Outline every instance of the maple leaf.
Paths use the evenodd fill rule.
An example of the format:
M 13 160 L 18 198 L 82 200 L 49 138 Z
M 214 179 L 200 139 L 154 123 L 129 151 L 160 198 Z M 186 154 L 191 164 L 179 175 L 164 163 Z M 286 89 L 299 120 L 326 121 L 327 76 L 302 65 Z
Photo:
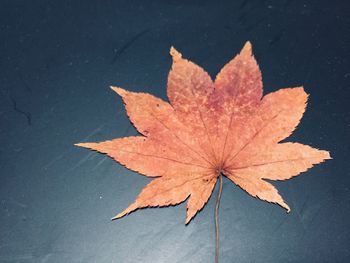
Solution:
M 298 143 L 280 142 L 291 134 L 298 124 L 305 110 L 308 96 L 302 87 L 280 89 L 263 97 L 261 72 L 251 50 L 251 44 L 247 42 L 239 54 L 221 69 L 214 82 L 201 67 L 183 58 L 181 54 L 172 47 L 170 51 L 173 59 L 172 68 L 168 77 L 167 93 L 170 103 L 146 93 L 135 93 L 116 87 L 111 87 L 123 99 L 129 118 L 141 135 L 115 139 L 98 143 L 80 143 L 75 145 L 95 150 L 108 155 L 127 168 L 150 177 L 157 177 L 144 188 L 133 203 L 122 212 L 116 215 L 113 219 L 120 218 L 139 208 L 177 205 L 188 198 L 187 207 L 186 224 L 201 210 L 208 200 L 219 177 L 225 176 L 252 196 L 265 201 L 278 204 L 289 212 L 290 208 L 272 184 L 265 180 L 286 180 L 298 175 L 318 163 L 331 158 L 328 152 Z

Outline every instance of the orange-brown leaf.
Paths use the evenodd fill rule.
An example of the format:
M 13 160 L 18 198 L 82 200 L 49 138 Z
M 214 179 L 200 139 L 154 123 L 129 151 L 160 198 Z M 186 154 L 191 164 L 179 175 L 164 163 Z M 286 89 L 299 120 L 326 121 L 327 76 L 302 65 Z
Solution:
M 142 136 L 120 138 L 98 143 L 80 143 L 76 145 L 104 153 L 128 168 L 150 177 L 157 177 L 146 186 L 131 205 L 112 219 L 120 218 L 140 208 L 175 205 L 187 200 L 186 225 L 202 209 L 210 197 L 219 175 L 225 176 L 252 196 L 268 202 L 275 203 L 290 211 L 290 208 L 273 185 L 265 180 L 287 180 L 330 158 L 329 152 L 298 143 L 279 143 L 292 133 L 299 123 L 305 110 L 308 96 L 302 87 L 281 89 L 262 97 L 262 81 L 261 72 L 252 52 L 251 44 L 247 42 L 240 53 L 221 69 L 214 82 L 201 67 L 186 59 L 174 47 L 170 51 L 174 61 L 168 77 L 167 94 L 170 102 L 164 101 L 149 94 L 131 92 L 115 87 L 111 87 L 123 99 L 128 116 Z

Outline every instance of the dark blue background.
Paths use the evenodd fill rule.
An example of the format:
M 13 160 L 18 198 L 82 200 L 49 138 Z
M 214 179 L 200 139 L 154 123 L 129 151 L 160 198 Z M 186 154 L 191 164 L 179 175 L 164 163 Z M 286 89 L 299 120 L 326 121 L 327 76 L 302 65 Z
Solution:
M 0 262 L 213 262 L 215 241 L 214 222 L 214 207 L 217 187 L 207 205 L 188 226 L 184 226 L 185 204 L 169 208 L 143 209 L 113 223 L 109 219 L 129 205 L 149 179 L 128 170 L 103 155 L 73 146 L 75 142 L 103 140 L 137 134 L 126 117 L 120 98 L 107 87 L 114 84 L 133 91 L 145 91 L 165 99 L 167 74 L 171 64 L 169 49 L 172 44 L 184 55 L 205 68 L 213 77 L 241 48 L 246 40 L 250 40 L 263 74 L 265 94 L 283 87 L 304 85 L 307 92 L 311 94 L 308 108 L 296 132 L 288 139 L 330 151 L 334 159 L 315 167 L 297 178 L 284 182 L 274 183 L 292 208 L 289 216 L 282 208 L 252 198 L 225 179 L 220 210 L 221 242 L 221 262 L 346 262 L 350 255 L 349 248 L 350 197 L 349 144 L 350 16 L 349 1 L 161 1 L 27 1 L 1 0 L 0 6 Z

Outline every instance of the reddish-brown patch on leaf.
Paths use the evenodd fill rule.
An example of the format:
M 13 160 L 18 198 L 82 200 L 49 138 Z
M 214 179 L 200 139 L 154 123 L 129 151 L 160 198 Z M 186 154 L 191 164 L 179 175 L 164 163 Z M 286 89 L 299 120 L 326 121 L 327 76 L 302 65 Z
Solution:
M 292 133 L 300 122 L 306 107 L 308 96 L 302 87 L 281 89 L 262 97 L 262 79 L 259 67 L 252 53 L 251 43 L 247 42 L 239 54 L 224 66 L 213 81 L 201 67 L 186 59 L 174 47 L 169 51 L 174 61 L 168 77 L 167 93 L 170 102 L 164 101 L 149 94 L 132 92 L 116 87 L 111 87 L 123 99 L 129 119 L 142 136 L 120 138 L 98 143 L 80 143 L 75 145 L 94 150 L 106 154 L 128 168 L 150 177 L 157 177 L 146 186 L 131 205 L 112 219 L 120 218 L 140 208 L 175 205 L 187 200 L 186 225 L 203 208 L 211 195 L 219 175 L 224 175 L 252 196 L 265 201 L 278 204 L 289 212 L 290 208 L 273 185 L 265 180 L 286 180 L 298 175 L 315 165 L 331 158 L 329 152 L 298 143 L 279 143 Z

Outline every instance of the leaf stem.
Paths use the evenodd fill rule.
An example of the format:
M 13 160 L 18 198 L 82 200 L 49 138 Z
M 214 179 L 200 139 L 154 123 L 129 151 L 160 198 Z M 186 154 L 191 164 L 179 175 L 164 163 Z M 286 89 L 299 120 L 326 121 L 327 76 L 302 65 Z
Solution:
M 222 181 L 222 174 L 220 174 L 219 177 L 220 184 L 219 185 L 219 189 L 216 202 L 215 214 L 215 218 L 216 236 L 216 246 L 215 259 L 215 263 L 218 263 L 219 261 L 219 220 L 218 222 L 219 208 L 222 191 L 223 184 Z

